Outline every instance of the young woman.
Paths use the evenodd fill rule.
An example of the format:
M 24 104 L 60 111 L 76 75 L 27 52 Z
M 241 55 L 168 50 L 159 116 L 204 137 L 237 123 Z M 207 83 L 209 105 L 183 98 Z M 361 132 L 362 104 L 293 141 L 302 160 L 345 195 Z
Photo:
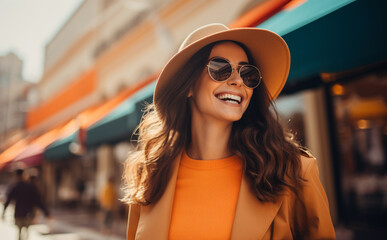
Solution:
M 318 176 L 317 162 L 308 153 L 291 140 L 291 136 L 282 128 L 269 108 L 284 86 L 290 66 L 290 54 L 287 46 L 281 37 L 269 31 L 253 28 L 230 29 L 220 24 L 211 24 L 197 29 L 186 38 L 179 50 L 166 65 L 159 76 L 154 95 L 154 103 L 150 105 L 139 127 L 138 149 L 127 161 L 125 176 L 127 187 L 126 200 L 130 206 L 127 239 L 334 239 L 335 235 L 330 216 L 327 198 Z

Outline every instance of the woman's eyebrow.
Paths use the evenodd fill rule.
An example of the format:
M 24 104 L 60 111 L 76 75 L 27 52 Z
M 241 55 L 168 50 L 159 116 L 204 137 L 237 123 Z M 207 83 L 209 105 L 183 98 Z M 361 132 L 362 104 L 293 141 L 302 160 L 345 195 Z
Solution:
M 250 63 L 242 61 L 238 63 L 240 64 L 238 65 L 248 65 Z

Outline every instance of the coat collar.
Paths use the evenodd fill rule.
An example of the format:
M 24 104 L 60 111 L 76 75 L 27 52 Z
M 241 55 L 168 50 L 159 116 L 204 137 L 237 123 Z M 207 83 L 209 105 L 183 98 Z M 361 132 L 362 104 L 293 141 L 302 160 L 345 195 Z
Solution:
M 246 178 L 243 176 L 241 183 L 240 191 L 237 204 L 232 231 L 231 239 L 251 239 L 252 235 L 256 239 L 262 239 L 269 228 L 280 207 L 282 202 L 282 197 L 275 203 L 269 202 L 263 203 L 257 200 L 254 194 L 250 191 L 249 184 Z M 153 239 L 167 240 L 168 236 L 174 197 L 175 188 L 179 166 L 180 165 L 181 153 L 174 162 L 174 163 L 172 176 L 161 199 L 156 204 L 152 204 L 148 206 L 141 207 L 141 212 L 137 230 L 136 239 L 140 240 Z
M 146 206 L 141 206 L 140 217 L 137 228 L 136 239 L 141 240 L 155 239 L 166 240 L 168 239 L 169 230 L 169 226 L 171 218 L 175 188 L 180 161 L 182 153 L 180 153 L 178 157 L 174 160 L 174 163 L 172 175 L 163 195 L 157 203 Z
M 243 176 L 242 180 L 235 214 L 231 237 L 232 240 L 241 239 L 262 239 L 268 230 L 282 203 L 283 198 L 281 197 L 275 202 L 260 202 L 252 192 L 250 189 L 250 185 L 246 177 Z

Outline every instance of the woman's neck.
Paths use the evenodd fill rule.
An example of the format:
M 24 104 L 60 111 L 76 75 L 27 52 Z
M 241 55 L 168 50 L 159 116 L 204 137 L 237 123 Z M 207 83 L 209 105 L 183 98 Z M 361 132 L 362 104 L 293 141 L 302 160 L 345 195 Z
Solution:
M 228 123 L 222 123 L 215 121 L 207 121 L 203 119 L 196 119 L 192 118 L 191 135 L 191 142 L 187 149 L 187 153 L 191 158 L 200 160 L 219 159 L 228 157 L 233 154 L 229 147 L 229 139 L 231 134 L 232 124 Z

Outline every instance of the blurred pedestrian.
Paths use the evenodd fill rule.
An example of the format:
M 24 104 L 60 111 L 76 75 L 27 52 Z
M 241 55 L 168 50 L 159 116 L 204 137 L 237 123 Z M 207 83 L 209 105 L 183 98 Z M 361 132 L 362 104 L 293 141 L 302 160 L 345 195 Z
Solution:
M 82 205 L 84 190 L 85 192 L 85 182 L 83 178 L 79 178 L 77 181 L 76 186 L 78 194 L 78 204 L 81 205 Z
M 115 181 L 114 177 L 109 177 L 108 180 L 105 185 L 102 189 L 99 199 L 100 201 L 100 205 L 103 211 L 103 223 L 102 232 L 105 233 L 110 233 L 112 229 L 111 230 L 114 217 L 114 211 L 116 207 L 117 195 L 115 184 L 114 185 Z
M 18 228 L 18 240 L 24 240 L 28 239 L 28 229 L 30 225 L 31 225 L 35 215 L 35 210 L 38 206 L 44 213 L 47 218 L 51 215 L 45 205 L 42 203 L 40 195 L 36 187 L 32 183 L 26 182 L 23 175 L 25 170 L 21 169 L 17 169 L 15 173 L 16 182 L 12 185 L 10 187 L 7 194 L 7 198 L 5 203 L 3 212 L 2 217 L 4 219 L 6 209 L 11 202 L 15 203 L 14 204 L 14 217 L 15 223 Z
M 335 235 L 330 215 L 327 197 L 318 177 L 317 161 L 302 147 L 292 140 L 290 133 L 283 129 L 274 113 L 273 101 L 279 94 L 285 84 L 290 66 L 290 55 L 288 47 L 281 37 L 270 31 L 254 28 L 229 29 L 221 24 L 210 24 L 195 30 L 185 39 L 178 52 L 168 62 L 160 73 L 154 94 L 154 99 L 139 126 L 138 150 L 127 160 L 126 174 L 127 192 L 126 199 L 130 207 L 127 239 L 317 239 L 334 239 Z
M 28 176 L 28 182 L 35 190 L 37 197 L 36 196 L 37 200 L 36 201 L 38 205 L 36 206 L 40 205 L 40 207 L 39 208 L 44 212 L 42 213 L 47 213 L 46 216 L 49 216 L 49 211 L 45 204 L 44 203 L 42 196 L 42 193 L 38 183 L 38 179 L 37 175 L 33 174 L 32 174 Z M 35 206 L 33 215 L 34 217 L 38 209 Z M 42 209 L 43 207 L 44 209 L 44 210 Z M 51 217 L 50 218 L 51 220 Z

